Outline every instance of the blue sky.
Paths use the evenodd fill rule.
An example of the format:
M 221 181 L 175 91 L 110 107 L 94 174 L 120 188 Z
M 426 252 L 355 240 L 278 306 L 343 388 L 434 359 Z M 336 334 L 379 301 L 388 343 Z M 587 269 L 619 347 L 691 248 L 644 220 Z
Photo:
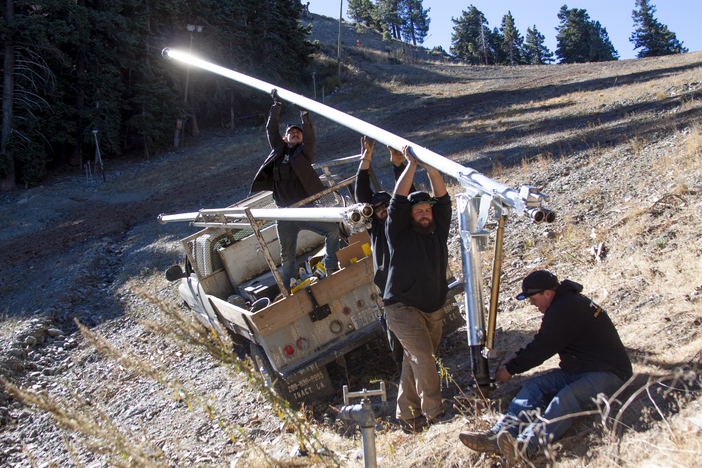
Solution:
M 591 19 L 599 22 L 606 28 L 610 38 L 621 59 L 635 58 L 636 53 L 628 39 L 633 31 L 632 11 L 635 7 L 635 0 L 585 0 L 578 2 L 569 2 L 550 0 L 540 0 L 536 2 L 513 0 L 478 0 L 461 3 L 449 0 L 423 0 L 424 8 L 430 8 L 430 15 L 431 20 L 428 37 L 423 45 L 429 48 L 439 45 L 449 52 L 454 24 L 450 18 L 459 18 L 466 9 L 472 4 L 485 15 L 491 29 L 501 26 L 502 17 L 510 10 L 521 35 L 525 38 L 527 28 L 534 26 L 545 36 L 547 47 L 555 54 L 556 46 L 556 28 L 560 24 L 557 15 L 562 5 L 566 4 L 570 8 L 586 9 Z M 702 50 L 702 0 L 651 0 L 657 11 L 655 15 L 659 22 L 668 26 L 691 52 Z M 338 18 L 341 2 L 334 0 L 310 0 L 310 12 Z M 343 17 L 347 19 L 348 0 L 343 0 Z

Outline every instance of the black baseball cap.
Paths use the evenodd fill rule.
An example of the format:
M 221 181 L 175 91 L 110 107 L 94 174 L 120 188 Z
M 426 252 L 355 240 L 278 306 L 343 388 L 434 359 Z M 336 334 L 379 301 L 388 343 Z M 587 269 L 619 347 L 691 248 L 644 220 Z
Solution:
M 522 283 L 522 292 L 516 296 L 516 300 L 523 300 L 527 298 L 551 288 L 558 287 L 560 284 L 556 275 L 544 270 L 539 270 L 531 273 L 525 277 Z
M 370 204 L 374 206 L 380 203 L 389 201 L 391 199 L 391 195 L 386 191 L 378 191 L 373 194 L 371 198 Z
M 434 205 L 437 201 L 435 198 L 431 197 L 428 193 L 420 191 L 411 193 L 408 197 L 408 200 L 411 204 L 412 207 L 422 204 L 427 204 Z
M 289 124 L 286 129 L 286 135 L 290 129 L 295 128 L 299 130 L 301 132 L 303 132 L 302 126 L 298 124 Z

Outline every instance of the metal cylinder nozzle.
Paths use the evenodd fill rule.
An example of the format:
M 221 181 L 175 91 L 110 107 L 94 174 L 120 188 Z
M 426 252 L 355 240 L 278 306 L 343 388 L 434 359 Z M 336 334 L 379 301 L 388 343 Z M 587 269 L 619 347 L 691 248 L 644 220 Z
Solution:
M 527 210 L 528 215 L 532 218 L 534 222 L 539 223 L 540 223 L 544 220 L 546 216 L 544 210 L 540 208 L 532 208 Z
M 357 223 L 362 219 L 362 217 L 361 213 L 357 212 L 352 212 L 350 218 L 352 222 Z
M 367 218 L 372 216 L 373 214 L 373 207 L 369 205 L 367 205 L 363 207 L 361 211 L 362 215 Z
M 556 217 L 556 213 L 552 211 L 547 209 L 543 209 L 543 211 L 545 215 L 545 221 L 548 223 L 552 223 L 555 221 Z

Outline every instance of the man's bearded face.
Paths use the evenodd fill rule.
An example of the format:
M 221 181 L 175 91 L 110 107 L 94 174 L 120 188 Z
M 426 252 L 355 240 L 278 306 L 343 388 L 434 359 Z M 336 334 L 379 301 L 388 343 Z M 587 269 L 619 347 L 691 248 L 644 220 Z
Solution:
M 434 219 L 433 218 L 432 205 L 427 203 L 413 206 L 412 208 L 410 224 L 413 229 L 421 234 L 431 234 L 436 228 Z

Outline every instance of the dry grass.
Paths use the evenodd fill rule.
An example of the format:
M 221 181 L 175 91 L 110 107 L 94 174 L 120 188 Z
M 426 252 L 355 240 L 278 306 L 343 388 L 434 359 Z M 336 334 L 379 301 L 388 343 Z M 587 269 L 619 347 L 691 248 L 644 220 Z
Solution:
M 160 366 L 151 363 L 148 355 L 143 355 L 128 346 L 122 350 L 100 335 L 79 324 L 80 331 L 90 346 L 107 358 L 118 363 L 126 373 L 154 381 L 162 386 L 177 401 L 183 401 L 190 411 L 200 413 L 216 423 L 223 435 L 244 448 L 237 457 L 247 466 L 255 468 L 274 465 L 283 466 L 303 466 L 295 462 L 295 454 L 279 459 L 272 458 L 271 452 L 281 443 L 308 450 L 309 456 L 304 463 L 312 460 L 320 466 L 339 466 L 340 462 L 333 451 L 329 451 L 305 417 L 304 408 L 298 413 L 265 384 L 260 374 L 249 362 L 238 357 L 228 336 L 220 336 L 212 329 L 207 329 L 176 303 L 162 299 L 138 286 L 134 286 L 136 291 L 162 311 L 162 316 L 140 322 L 145 329 L 155 335 L 164 336 L 189 352 L 209 355 L 228 370 L 230 379 L 245 379 L 252 394 L 268 402 L 272 416 L 280 419 L 282 434 L 274 444 L 251 439 L 247 429 L 231 421 L 228 405 L 221 406 L 216 397 L 199 391 L 196 386 L 174 378 L 168 360 Z M 17 387 L 0 376 L 0 382 L 15 400 L 51 415 L 57 426 L 72 437 L 72 446 L 97 454 L 107 455 L 111 465 L 123 467 L 172 466 L 172 460 L 184 457 L 187 449 L 170 448 L 167 454 L 153 439 L 147 430 L 136 432 L 116 422 L 101 402 L 111 400 L 105 395 L 92 402 L 71 391 L 68 397 Z M 162 271 L 143 281 L 162 281 Z

